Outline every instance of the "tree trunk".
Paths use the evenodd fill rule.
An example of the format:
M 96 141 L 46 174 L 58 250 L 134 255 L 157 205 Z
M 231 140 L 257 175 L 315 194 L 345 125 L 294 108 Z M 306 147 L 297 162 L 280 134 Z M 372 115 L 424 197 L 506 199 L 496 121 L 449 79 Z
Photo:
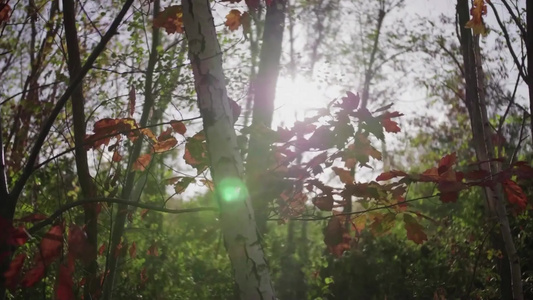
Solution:
M 484 77 L 481 62 L 481 57 L 478 44 L 479 40 L 472 37 L 471 30 L 464 27 L 469 18 L 469 11 L 468 0 L 457 0 L 457 11 L 461 36 L 461 45 L 463 56 L 465 81 L 466 85 L 466 103 L 470 117 L 477 160 L 481 163 L 480 168 L 492 174 L 496 174 L 500 167 L 495 163 L 489 163 L 494 157 L 494 148 L 491 138 L 491 128 L 487 115 L 487 111 L 484 93 Z M 523 294 L 519 258 L 515 248 L 509 224 L 501 183 L 496 183 L 493 188 L 488 187 L 484 189 L 489 216 L 489 220 L 496 220 L 500 226 L 500 235 L 493 234 L 493 242 L 495 247 L 503 252 L 508 263 L 502 262 L 500 269 L 502 281 L 502 299 L 510 299 L 523 300 Z M 505 282 L 505 278 L 510 278 L 510 288 Z
M 121 242 L 124 231 L 128 210 L 128 205 L 123 204 L 119 204 L 115 219 L 113 225 L 110 246 L 108 251 L 106 269 L 106 275 L 103 287 L 103 299 L 108 300 L 112 299 L 112 292 L 117 271 L 119 258 L 114 255 L 116 249 Z M 154 69 L 158 58 L 157 49 L 160 42 L 159 36 L 160 30 L 154 26 L 152 32 L 152 41 L 151 50 L 147 67 L 144 91 L 144 100 L 143 109 L 139 123 L 140 128 L 147 126 L 155 101 L 153 93 L 154 85 Z M 139 201 L 140 190 L 135 194 L 134 189 L 136 183 L 136 172 L 130 171 L 133 165 L 140 155 L 143 147 L 143 139 L 140 138 L 135 141 L 131 150 L 128 165 L 128 171 L 125 184 L 121 192 L 121 199 L 128 199 L 133 202 Z M 160 0 L 154 0 L 153 17 L 159 13 L 160 4 Z
M 271 127 L 274 105 L 276 86 L 278 78 L 283 36 L 285 18 L 286 0 L 274 0 L 267 7 L 267 11 L 265 21 L 258 73 L 256 79 L 252 82 L 253 88 L 253 109 L 252 128 Z M 258 226 L 260 234 L 264 234 L 266 230 L 269 211 L 268 206 L 270 199 L 265 199 L 264 193 L 266 186 L 261 178 L 268 166 L 269 161 L 265 159 L 268 155 L 270 146 L 261 134 L 259 130 L 253 130 L 250 137 L 246 167 L 249 191 L 252 191 L 252 199 Z
M 218 41 L 208 0 L 183 0 L 183 21 L 189 45 L 189 54 L 193 70 L 198 101 L 198 105 L 202 116 L 211 171 L 220 208 L 220 220 L 226 248 L 232 265 L 238 297 L 244 300 L 275 299 L 275 295 L 266 261 L 255 222 L 253 210 L 247 190 L 242 180 L 243 176 L 243 165 L 242 158 L 239 152 L 229 103 L 225 85 L 225 79 L 222 68 L 222 53 Z
M 533 141 L 533 1 L 528 0 L 530 1 L 526 1 L 526 7 L 527 37 L 525 37 L 526 41 L 527 57 L 527 71 L 528 69 L 527 77 L 527 81 L 529 93 L 530 113 L 530 121 L 531 137 Z
M 83 83 L 80 83 L 73 92 L 71 97 L 72 105 L 72 116 L 74 128 L 75 152 L 75 157 L 77 173 L 81 189 L 81 199 L 94 198 L 96 195 L 96 187 L 90 174 L 87 158 L 87 151 L 83 148 L 86 132 L 86 128 L 84 107 L 85 101 L 83 90 Z M 87 252 L 92 255 L 84 267 L 86 283 L 84 289 L 84 299 L 90 299 L 94 297 L 99 289 L 99 281 L 97 278 L 97 273 L 98 265 L 96 260 L 97 246 L 97 217 L 96 204 L 88 204 L 84 206 L 85 228 L 88 244 L 92 248 Z M 68 55 L 68 66 L 70 78 L 75 78 L 79 73 L 82 67 L 81 63 L 77 30 L 75 16 L 74 0 L 63 0 L 65 37 L 67 45 Z

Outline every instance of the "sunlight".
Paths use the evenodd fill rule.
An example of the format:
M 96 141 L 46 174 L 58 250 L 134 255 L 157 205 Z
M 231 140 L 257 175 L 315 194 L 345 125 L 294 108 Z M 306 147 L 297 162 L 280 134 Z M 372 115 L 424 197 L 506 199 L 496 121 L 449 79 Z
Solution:
M 307 116 L 312 115 L 317 109 L 324 108 L 333 97 L 331 95 L 334 93 L 323 88 L 320 83 L 304 78 L 297 76 L 294 80 L 288 77 L 279 77 L 277 86 L 273 124 L 274 128 L 281 125 L 288 126 L 292 125 L 297 120 L 302 120 Z

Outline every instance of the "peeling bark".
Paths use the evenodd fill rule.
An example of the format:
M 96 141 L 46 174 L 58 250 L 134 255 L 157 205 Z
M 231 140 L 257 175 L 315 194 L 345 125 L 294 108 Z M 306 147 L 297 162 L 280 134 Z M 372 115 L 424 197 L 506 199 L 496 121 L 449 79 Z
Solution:
M 274 291 L 270 277 L 268 266 L 260 241 L 249 196 L 242 181 L 243 175 L 243 163 L 236 140 L 236 135 L 233 126 L 233 119 L 227 95 L 221 57 L 222 53 L 218 41 L 208 0 L 183 0 L 183 19 L 189 46 L 189 56 L 192 64 L 199 107 L 202 116 L 210 163 L 210 167 L 221 212 L 220 220 L 226 248 L 232 265 L 238 297 L 244 300 L 275 299 Z M 229 200 L 224 194 L 225 190 L 232 192 L 234 197 Z

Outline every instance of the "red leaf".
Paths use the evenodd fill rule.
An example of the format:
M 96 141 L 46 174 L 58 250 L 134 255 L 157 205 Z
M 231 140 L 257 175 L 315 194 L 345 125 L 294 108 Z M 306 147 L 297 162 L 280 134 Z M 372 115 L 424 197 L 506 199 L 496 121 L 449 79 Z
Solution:
M 314 205 L 318 208 L 323 211 L 331 211 L 333 208 L 334 204 L 334 200 L 332 196 L 330 195 L 326 195 L 328 196 L 319 196 L 315 197 L 312 201 Z
M 18 254 L 11 262 L 9 268 L 4 274 L 5 281 L 5 285 L 8 289 L 13 290 L 16 288 L 20 280 L 21 270 L 25 260 L 26 256 L 25 254 Z
M 141 284 L 142 283 L 146 283 L 146 282 L 148 279 L 148 277 L 146 273 L 146 268 L 143 268 L 140 273 Z
M 143 220 L 149 211 L 148 209 L 143 209 L 140 214 L 141 218 L 141 220 Z
M 404 213 L 404 218 L 405 228 L 407 232 L 407 238 L 417 244 L 421 244 L 425 241 L 427 241 L 427 236 L 423 230 L 423 228 L 411 215 L 405 214 Z
M 123 158 L 118 151 L 118 149 L 116 149 L 113 154 L 112 159 L 113 162 L 120 162 L 122 159 Z
M 28 223 L 33 223 L 47 219 L 47 216 L 43 214 L 37 213 L 32 213 L 34 214 L 27 215 L 18 219 L 16 219 L 13 221 Z
M 129 254 L 132 259 L 134 259 L 136 256 L 136 244 L 137 243 L 133 242 L 132 243 L 129 250 Z
M 63 227 L 60 225 L 56 225 L 51 227 L 51 228 L 45 235 L 41 241 L 40 246 L 40 254 L 43 261 L 47 266 L 52 262 L 57 258 L 58 258 L 61 252 L 63 244 Z
M 85 264 L 89 263 L 96 258 L 96 254 L 91 250 L 92 248 L 88 241 L 86 232 L 83 228 L 77 225 L 71 225 L 69 228 L 68 244 L 69 250 L 69 254 L 73 256 L 75 259 L 79 259 Z
M 176 146 L 177 142 L 176 138 L 172 137 L 170 137 L 170 138 L 161 142 L 156 143 L 158 144 L 153 145 L 153 149 L 155 153 L 160 153 L 165 152 Z
M 389 118 L 382 120 L 382 124 L 386 132 L 393 133 L 397 133 L 401 131 L 401 128 L 399 127 L 397 122 L 393 121 Z
M 519 210 L 520 211 L 524 211 L 527 206 L 527 198 L 521 187 L 513 181 L 511 180 L 506 180 L 503 182 L 503 186 L 509 202 L 518 206 Z
M 483 170 L 474 170 L 464 174 L 465 179 L 470 180 L 474 180 L 487 179 L 490 175 L 491 174 L 487 171 Z
M 453 153 L 442 157 L 439 163 L 438 172 L 439 176 L 451 169 L 453 169 L 452 168 L 456 161 L 456 154 L 455 152 Z
M 157 256 L 159 255 L 158 253 L 158 249 L 156 243 L 154 242 L 149 248 L 147 251 L 147 255 Z
M 379 175 L 376 179 L 376 181 L 386 181 L 396 177 L 408 176 L 406 175 L 408 174 L 402 171 L 394 170 L 393 171 L 385 172 Z
M 138 158 L 133 165 L 132 169 L 138 171 L 144 171 L 148 166 L 150 162 L 152 157 L 151 154 L 144 154 L 138 157 Z
M 106 248 L 106 244 L 104 242 L 99 248 L 98 251 L 98 253 L 101 257 L 104 253 Z
M 0 24 L 7 21 L 8 20 L 10 16 L 11 8 L 7 3 L 4 3 L 0 4 Z
M 161 132 L 159 136 L 157 137 L 157 141 L 160 142 L 161 142 L 168 139 L 172 137 L 172 132 L 173 128 L 168 126 L 166 130 Z
M 22 287 L 30 287 L 32 286 L 43 278 L 45 273 L 45 266 L 43 262 L 39 260 L 35 266 L 27 272 L 26 273 L 21 283 Z
M 184 33 L 183 23 L 182 16 L 183 18 L 182 5 L 173 5 L 166 8 L 161 12 L 157 16 L 153 21 L 154 28 L 164 28 L 168 34 L 177 33 Z
M 346 169 L 335 167 L 330 168 L 332 169 L 337 176 L 339 176 L 340 179 L 342 183 L 347 184 L 352 184 L 354 181 L 354 179 L 352 175 L 350 170 L 346 170 Z
M 182 135 L 184 135 L 185 134 L 187 130 L 186 127 L 183 122 L 179 121 L 174 120 L 170 121 L 170 124 L 174 130 L 176 132 Z
M 346 97 L 342 97 L 342 103 L 334 105 L 336 106 L 334 107 L 339 107 L 346 111 L 352 112 L 353 111 L 357 110 L 358 106 L 359 108 L 360 99 L 359 95 L 357 95 L 349 91 L 346 92 L 347 96 Z
M 59 271 L 56 288 L 56 300 L 71 300 L 75 299 L 73 288 L 74 283 L 73 282 L 74 263 L 70 258 L 67 265 L 60 264 Z
M 334 217 L 329 220 L 329 221 L 327 226 L 324 231 L 324 243 L 328 246 L 333 246 L 342 243 L 343 238 L 343 234 L 345 231 L 344 227 L 339 217 Z
M 129 116 L 132 117 L 135 111 L 136 95 L 135 88 L 132 86 L 129 93 Z

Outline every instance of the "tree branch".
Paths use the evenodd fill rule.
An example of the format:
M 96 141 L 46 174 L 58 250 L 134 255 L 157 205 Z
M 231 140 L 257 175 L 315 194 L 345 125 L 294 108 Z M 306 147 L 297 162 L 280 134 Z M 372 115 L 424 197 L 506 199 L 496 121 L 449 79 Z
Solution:
M 132 4 L 134 0 L 126 0 L 126 2 L 108 30 L 86 61 L 76 78 L 74 78 L 65 92 L 56 104 L 42 128 L 32 149 L 22 173 L 19 179 L 16 183 L 9 197 L 7 205 L 9 214 L 13 215 L 15 210 L 16 204 L 20 195 L 32 173 L 40 151 L 53 125 L 55 120 L 74 91 L 91 68 L 99 55 L 104 51 L 107 44 L 116 33 L 119 25 Z
M 26 231 L 30 234 L 34 234 L 38 231 L 47 226 L 51 224 L 64 213 L 69 210 L 76 207 L 88 204 L 100 203 L 123 204 L 123 205 L 132 206 L 162 213 L 178 214 L 208 211 L 218 211 L 218 209 L 214 207 L 204 207 L 181 209 L 171 209 L 163 207 L 147 204 L 137 202 L 118 198 L 96 197 L 77 201 L 70 203 L 64 205 L 58 209 L 51 215 L 46 219 L 38 223 Z

